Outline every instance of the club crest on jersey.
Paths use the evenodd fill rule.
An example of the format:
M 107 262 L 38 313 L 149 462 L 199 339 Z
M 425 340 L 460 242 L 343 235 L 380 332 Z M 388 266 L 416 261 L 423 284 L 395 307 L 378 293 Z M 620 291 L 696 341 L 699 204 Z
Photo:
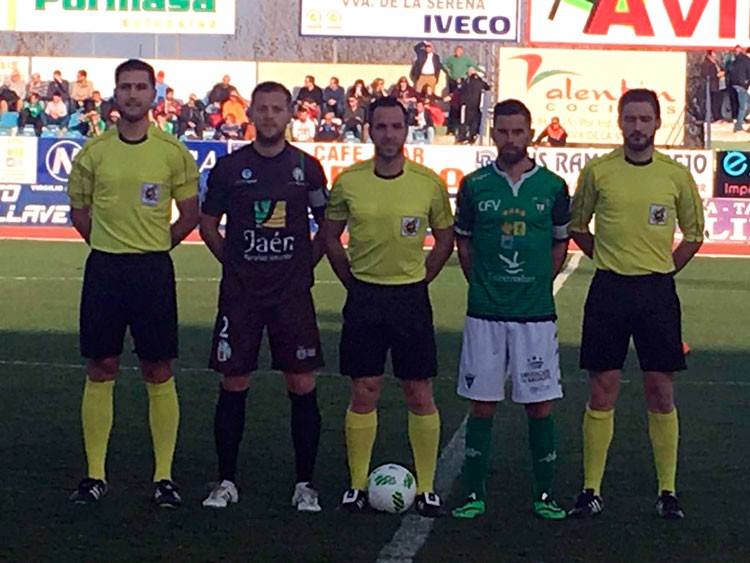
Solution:
M 252 170 L 248 168 L 246 168 L 241 171 L 241 177 L 245 180 L 249 180 L 252 178 L 253 174 Z
M 292 177 L 295 182 L 299 184 L 304 182 L 305 178 L 304 172 L 302 168 L 300 167 L 295 167 L 292 171 Z
M 286 228 L 286 201 L 258 200 L 253 203 L 254 220 L 257 227 L 273 229 L 281 229 Z
M 142 184 L 141 190 L 141 194 L 140 198 L 142 204 L 149 206 L 154 206 L 158 205 L 160 197 L 160 184 L 155 183 L 146 182 Z
M 421 218 L 417 217 L 402 217 L 401 222 L 401 236 L 413 237 L 418 235 L 420 228 L 421 222 Z
M 656 204 L 652 204 L 650 207 L 649 216 L 649 224 L 654 225 L 666 225 L 667 221 L 667 210 L 665 206 Z

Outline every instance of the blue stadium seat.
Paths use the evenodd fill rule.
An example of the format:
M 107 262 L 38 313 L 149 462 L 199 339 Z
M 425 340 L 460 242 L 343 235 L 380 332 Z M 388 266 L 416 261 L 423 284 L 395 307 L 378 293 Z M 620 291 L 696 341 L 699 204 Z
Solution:
M 34 137 L 36 136 L 36 132 L 33 125 L 27 125 L 22 129 L 18 130 L 18 136 L 30 137 Z
M 0 127 L 4 127 L 9 128 L 17 127 L 19 114 L 16 112 L 8 111 L 0 116 Z
M 69 129 L 72 129 L 80 124 L 81 117 L 83 113 L 79 110 L 71 114 L 69 119 L 68 126 Z
M 77 130 L 70 129 L 65 132 L 65 133 L 64 137 L 68 139 L 83 139 L 85 138 L 83 134 L 81 132 Z
M 42 138 L 58 138 L 60 135 L 59 129 L 55 127 L 56 128 L 54 128 L 47 126 L 42 129 L 41 139 Z
M 8 127 L 0 127 L 0 136 L 12 136 L 13 134 L 13 129 Z

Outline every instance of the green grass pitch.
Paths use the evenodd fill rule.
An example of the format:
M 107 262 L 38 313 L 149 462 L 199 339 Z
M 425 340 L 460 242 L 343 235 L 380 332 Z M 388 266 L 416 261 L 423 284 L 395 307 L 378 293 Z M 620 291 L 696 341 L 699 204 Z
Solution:
M 200 507 L 207 483 L 215 478 L 212 421 L 218 378 L 205 369 L 214 314 L 219 269 L 203 246 L 183 246 L 173 252 L 179 283 L 181 355 L 176 367 L 182 418 L 174 471 L 186 505 L 170 513 L 150 504 L 152 462 L 145 390 L 128 350 L 115 392 L 115 422 L 107 460 L 111 491 L 97 506 L 71 506 L 66 497 L 84 473 L 84 459 L 79 418 L 83 373 L 77 347 L 77 315 L 82 267 L 87 250 L 83 244 L 0 241 L 0 561 L 192 561 L 325 562 L 374 561 L 401 523 L 400 517 L 368 514 L 353 517 L 334 509 L 348 482 L 342 423 L 349 395 L 349 381 L 337 376 L 337 343 L 344 292 L 325 263 L 319 266 L 314 290 L 327 365 L 318 383 L 323 425 L 316 482 L 322 493 L 323 514 L 299 515 L 289 507 L 293 475 L 288 403 L 281 376 L 267 371 L 258 374 L 250 391 L 246 432 L 240 462 L 241 503 L 219 513 Z M 746 321 L 750 292 L 750 261 L 698 258 L 677 279 L 683 305 L 685 338 L 691 345 L 690 370 L 678 376 L 677 393 L 682 429 L 678 483 L 688 518 L 680 522 L 661 522 L 653 512 L 656 487 L 637 363 L 629 361 L 616 416 L 616 429 L 603 488 L 606 511 L 593 521 L 540 522 L 530 516 L 530 466 L 523 409 L 510 403 L 501 405 L 496 421 L 488 514 L 476 522 L 439 519 L 415 562 L 748 561 L 747 468 L 750 457 L 750 388 Z M 581 485 L 581 416 L 586 398 L 586 377 L 577 367 L 582 305 L 593 267 L 585 259 L 558 294 L 559 331 L 566 397 L 555 405 L 560 457 L 556 482 L 557 499 L 569 508 Z M 441 371 L 435 383 L 445 446 L 461 423 L 467 407 L 454 393 L 466 290 L 455 256 L 432 287 Z M 380 406 L 380 425 L 372 465 L 394 461 L 412 467 L 401 388 L 389 377 Z M 457 502 L 461 488 L 456 482 L 451 501 Z

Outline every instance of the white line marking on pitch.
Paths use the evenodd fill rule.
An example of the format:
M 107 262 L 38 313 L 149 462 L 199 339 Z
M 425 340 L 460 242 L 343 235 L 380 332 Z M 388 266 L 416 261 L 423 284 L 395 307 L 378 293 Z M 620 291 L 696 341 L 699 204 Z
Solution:
M 0 281 L 21 281 L 26 282 L 41 281 L 45 282 L 49 281 L 72 282 L 82 282 L 82 277 L 70 276 L 51 277 L 37 276 L 0 276 Z M 220 281 L 220 277 L 208 277 L 204 278 L 198 277 L 178 277 L 175 281 L 182 283 L 206 283 L 210 282 L 215 283 Z M 314 285 L 327 285 L 340 284 L 339 280 L 317 280 Z
M 424 545 L 434 525 L 434 520 L 411 513 L 403 517 L 401 524 L 388 544 L 383 547 L 378 556 L 377 563 L 411 563 L 414 557 Z M 466 417 L 462 422 L 441 454 L 438 460 L 435 487 L 440 494 L 444 504 L 447 504 L 454 482 L 460 473 L 465 442 L 465 433 Z M 563 270 L 554 281 L 553 293 L 556 294 L 579 265 L 582 257 L 581 253 L 571 254 L 568 262 Z

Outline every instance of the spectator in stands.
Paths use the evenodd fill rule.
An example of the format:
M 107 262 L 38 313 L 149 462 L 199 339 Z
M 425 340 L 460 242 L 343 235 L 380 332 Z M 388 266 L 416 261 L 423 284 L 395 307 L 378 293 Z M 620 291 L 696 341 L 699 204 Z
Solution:
M 304 85 L 299 91 L 296 100 L 297 107 L 305 107 L 312 118 L 317 119 L 324 105 L 323 92 L 315 83 L 315 78 L 311 75 L 307 75 L 304 80 Z
M 38 73 L 32 73 L 30 80 L 26 86 L 27 94 L 35 93 L 39 98 L 41 102 L 47 94 L 47 84 L 41 80 L 41 75 Z
M 465 54 L 463 47 L 459 45 L 456 48 L 453 55 L 447 58 L 442 64 L 448 79 L 448 89 L 450 94 L 458 89 L 460 83 L 467 75 L 469 67 L 477 68 L 478 64 L 469 56 Z
M 156 121 L 155 126 L 156 127 L 166 133 L 174 136 L 175 132 L 173 124 L 169 122 L 166 114 L 162 111 L 154 112 L 154 117 Z
M 418 96 L 417 92 L 409 83 L 406 77 L 402 76 L 398 81 L 391 89 L 390 96 L 397 99 L 406 109 L 410 111 L 414 109 Z
M 84 136 L 91 138 L 100 136 L 106 129 L 106 124 L 101 115 L 94 105 L 92 101 L 88 100 L 84 105 L 83 112 L 81 119 L 81 124 Z
M 249 119 L 246 114 L 246 110 L 247 106 L 241 98 L 236 90 L 232 90 L 229 97 L 222 106 L 222 117 L 224 121 L 229 114 L 233 114 L 235 118 L 235 122 L 241 126 L 241 127 L 248 123 Z
M 370 99 L 373 101 L 386 97 L 388 97 L 388 90 L 385 85 L 385 80 L 382 78 L 376 78 L 371 84 L 369 89 Z
M 725 70 L 727 78 L 727 97 L 729 98 L 730 108 L 730 117 L 732 122 L 735 118 L 739 111 L 739 102 L 737 93 L 733 87 L 732 78 L 732 67 L 738 55 L 742 54 L 743 49 L 740 45 L 736 45 L 733 52 L 726 55 L 723 66 Z
M 335 142 L 339 140 L 341 136 L 341 131 L 340 120 L 338 120 L 333 112 L 326 112 L 317 128 L 315 136 L 315 141 L 320 142 Z
M 316 133 L 316 125 L 315 120 L 311 118 L 306 108 L 302 107 L 299 107 L 296 113 L 296 117 L 292 120 L 292 140 L 296 142 L 310 142 L 314 140 Z
M 332 77 L 329 82 L 329 84 L 323 91 L 323 96 L 325 107 L 325 111 L 332 111 L 336 117 L 341 118 L 343 115 L 346 106 L 344 89 L 340 87 L 338 77 Z
M 719 64 L 715 50 L 708 50 L 700 68 L 701 77 L 704 81 L 703 88 L 704 93 L 706 82 L 709 87 L 711 117 L 712 123 L 721 120 L 722 116 L 722 105 L 723 103 L 722 86 L 725 81 L 725 73 Z
M 174 90 L 169 87 L 165 90 L 165 97 L 155 105 L 155 112 L 162 112 L 167 116 L 167 120 L 173 125 L 173 129 L 177 132 L 179 131 L 179 118 L 182 107 L 180 101 L 174 98 Z
M 431 114 L 435 126 L 442 126 L 445 122 L 445 113 L 443 108 L 444 102 L 450 100 L 449 96 L 442 99 L 435 94 L 432 87 L 429 85 L 425 85 L 419 95 L 418 100 L 419 101 L 423 102 L 425 109 Z
M 104 100 L 101 94 L 97 89 L 92 94 L 91 101 L 93 102 L 95 109 L 99 112 L 100 116 L 105 117 L 109 116 L 111 110 L 113 106 L 113 102 Z
M 730 79 L 734 90 L 736 91 L 738 100 L 738 113 L 734 116 L 736 120 L 734 130 L 736 132 L 742 131 L 744 120 L 750 109 L 750 95 L 747 88 L 750 87 L 750 60 L 746 53 L 739 53 L 736 57 L 732 65 Z
M 55 125 L 63 127 L 68 123 L 68 105 L 64 102 L 60 93 L 54 92 L 51 98 L 47 103 L 45 109 L 45 119 L 47 124 Z
M 224 75 L 221 82 L 214 85 L 208 95 L 209 104 L 215 104 L 220 108 L 223 103 L 229 98 L 231 91 L 238 91 L 231 83 L 231 77 L 228 75 Z
M 435 134 L 435 128 L 432 116 L 425 106 L 423 102 L 417 100 L 415 111 L 409 123 L 409 138 L 410 142 L 425 142 L 432 145 Z
M 32 92 L 27 97 L 19 114 L 18 125 L 19 130 L 23 130 L 26 125 L 32 125 L 37 136 L 41 136 L 44 123 L 43 120 L 44 106 L 37 93 Z
M 87 77 L 87 71 L 83 70 L 79 70 L 77 74 L 77 80 L 72 84 L 70 98 L 74 110 L 83 107 L 86 100 L 91 98 L 94 88 L 93 84 Z
M 60 71 L 56 69 L 53 73 L 53 79 L 48 83 L 47 92 L 45 98 L 47 101 L 51 101 L 56 93 L 60 96 L 63 102 L 68 103 L 70 94 L 69 83 L 68 81 L 63 79 Z
M 0 114 L 10 111 L 18 111 L 22 105 L 22 103 L 19 99 L 15 91 L 2 84 L 0 87 Z
M 167 97 L 167 92 L 169 88 L 165 81 L 165 71 L 161 70 L 157 72 L 156 77 L 155 87 L 156 93 L 155 102 L 159 102 Z
M 234 113 L 230 113 L 225 116 L 224 122 L 219 129 L 219 138 L 222 140 L 238 140 L 242 138 L 242 125 L 238 121 Z
M 351 132 L 357 140 L 363 141 L 364 128 L 367 117 L 367 110 L 359 105 L 359 100 L 354 96 L 347 98 L 347 107 L 343 115 L 343 123 L 341 131 L 342 138 L 346 137 L 346 132 Z
M 479 74 L 477 69 L 470 67 L 467 72 L 467 77 L 461 84 L 459 91 L 460 96 L 462 117 L 457 142 L 473 144 L 478 140 L 479 132 L 481 121 L 481 102 L 483 92 L 490 89 L 489 85 Z
M 435 90 L 442 67 L 439 55 L 434 52 L 433 44 L 427 41 L 422 41 L 414 46 L 416 57 L 411 69 L 411 77 L 416 90 L 420 91 L 425 84 L 430 84 Z
M 106 124 L 107 129 L 115 127 L 120 119 L 120 114 L 117 108 L 113 106 L 107 115 Z
M 205 126 L 204 108 L 202 102 L 199 101 L 196 94 L 191 93 L 187 103 L 181 109 L 179 116 L 178 136 L 183 134 L 190 129 L 195 132 L 198 138 L 202 138 L 203 133 Z
M 538 136 L 534 142 L 537 143 L 541 143 L 545 138 L 548 139 L 548 144 L 553 147 L 561 147 L 566 146 L 567 140 L 567 133 L 561 125 L 558 117 L 553 117 L 550 123 Z
M 364 80 L 360 79 L 357 79 L 352 86 L 348 88 L 347 93 L 347 97 L 357 97 L 360 107 L 367 107 L 372 99 L 370 93 L 365 85 Z
M 4 82 L 4 86 L 14 92 L 18 98 L 19 102 L 17 105 L 16 111 L 20 110 L 23 104 L 23 100 L 25 100 L 27 96 L 27 91 L 26 84 L 22 77 L 21 72 L 17 69 L 13 69 L 10 74 L 6 78 Z

